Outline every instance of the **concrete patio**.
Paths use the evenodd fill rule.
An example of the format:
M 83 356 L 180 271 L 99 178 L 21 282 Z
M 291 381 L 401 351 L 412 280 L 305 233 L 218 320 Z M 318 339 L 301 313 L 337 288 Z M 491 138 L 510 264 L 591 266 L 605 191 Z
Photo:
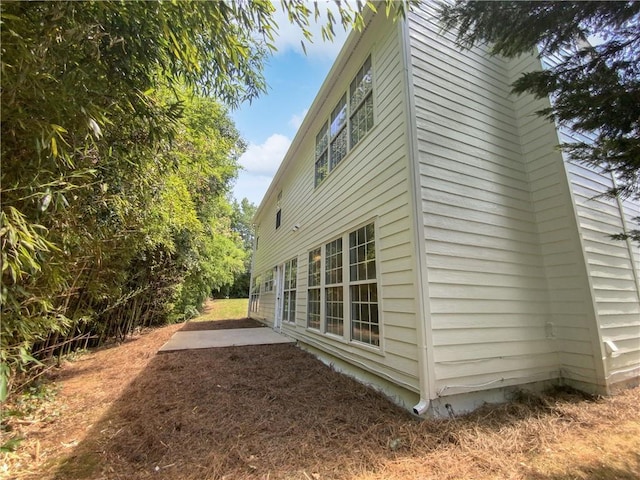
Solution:
M 249 328 L 212 330 L 186 331 L 178 331 L 157 351 L 161 353 L 181 350 L 215 348 L 235 346 L 295 343 L 295 340 L 278 333 L 270 328 L 265 327 Z

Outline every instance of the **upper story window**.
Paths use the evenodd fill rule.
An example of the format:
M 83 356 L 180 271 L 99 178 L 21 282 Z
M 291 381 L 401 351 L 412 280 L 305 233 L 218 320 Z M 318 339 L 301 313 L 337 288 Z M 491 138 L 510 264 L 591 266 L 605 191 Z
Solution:
M 331 142 L 330 145 L 330 169 L 332 169 L 343 159 L 347 152 L 347 132 L 346 128 L 347 122 L 347 110 L 346 93 L 333 111 L 331 116 L 330 131 Z
M 346 155 L 350 149 L 354 147 L 374 125 L 373 110 L 373 73 L 371 59 L 369 55 L 351 82 L 349 91 L 342 96 L 333 110 L 329 119 L 322 127 L 316 137 L 315 162 L 315 186 L 318 186 Z
M 351 147 L 355 146 L 373 126 L 373 77 L 370 57 L 368 57 L 364 64 L 351 83 L 350 87 L 349 102 L 351 107 L 350 128 L 350 139 Z
M 276 221 L 275 227 L 277 230 L 280 226 L 282 221 L 281 207 L 282 191 L 280 191 L 277 198 L 277 202 Z

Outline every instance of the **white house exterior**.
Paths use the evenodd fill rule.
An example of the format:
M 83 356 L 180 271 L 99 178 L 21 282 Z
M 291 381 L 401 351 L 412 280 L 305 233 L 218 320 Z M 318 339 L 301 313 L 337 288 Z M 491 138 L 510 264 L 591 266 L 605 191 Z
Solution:
M 468 410 L 480 402 L 503 399 L 511 389 L 563 383 L 591 392 L 610 393 L 616 386 L 636 381 L 640 374 L 640 255 L 636 244 L 609 240 L 608 234 L 619 232 L 640 210 L 638 203 L 594 198 L 612 183 L 612 178 L 565 161 L 557 147 L 561 137 L 555 126 L 534 114 L 548 102 L 510 95 L 510 84 L 525 70 L 541 68 L 535 55 L 511 61 L 493 57 L 480 49 L 462 52 L 455 47 L 452 36 L 441 31 L 429 6 L 421 6 L 404 21 L 391 22 L 383 13 L 371 17 L 365 30 L 350 36 L 298 132 L 256 214 L 256 247 L 254 252 L 250 316 L 275 327 L 323 359 L 381 389 L 417 413 L 447 414 L 445 409 Z

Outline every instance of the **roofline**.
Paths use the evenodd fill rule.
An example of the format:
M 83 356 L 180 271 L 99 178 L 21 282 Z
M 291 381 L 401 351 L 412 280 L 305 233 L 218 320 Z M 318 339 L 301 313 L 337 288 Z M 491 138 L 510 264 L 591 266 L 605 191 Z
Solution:
M 376 14 L 370 9 L 366 9 L 363 13 L 365 27 L 360 32 L 352 28 L 345 42 L 307 112 L 273 178 L 257 209 L 253 219 L 253 223 L 258 218 L 268 201 L 275 191 L 280 179 L 292 161 L 301 145 L 318 113 L 322 106 L 322 101 L 338 81 L 340 72 L 346 67 L 351 56 L 371 22 Z

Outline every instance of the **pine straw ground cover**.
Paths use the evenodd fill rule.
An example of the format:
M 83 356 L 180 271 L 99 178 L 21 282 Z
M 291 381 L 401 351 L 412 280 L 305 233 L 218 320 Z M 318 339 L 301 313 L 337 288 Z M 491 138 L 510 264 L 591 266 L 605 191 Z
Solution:
M 58 390 L 56 401 L 28 418 L 8 420 L 13 431 L 25 437 L 17 451 L 3 454 L 1 478 L 30 479 L 312 479 L 380 480 L 385 479 L 640 479 L 640 388 L 628 390 L 613 398 L 594 399 L 564 390 L 543 396 L 523 394 L 508 405 L 488 406 L 468 416 L 454 419 L 419 421 L 372 390 L 336 372 L 293 345 L 237 347 L 155 354 L 158 349 L 181 325 L 152 330 L 118 346 L 90 353 L 64 365 L 50 378 Z M 187 323 L 186 328 L 256 326 L 247 319 L 221 322 Z

